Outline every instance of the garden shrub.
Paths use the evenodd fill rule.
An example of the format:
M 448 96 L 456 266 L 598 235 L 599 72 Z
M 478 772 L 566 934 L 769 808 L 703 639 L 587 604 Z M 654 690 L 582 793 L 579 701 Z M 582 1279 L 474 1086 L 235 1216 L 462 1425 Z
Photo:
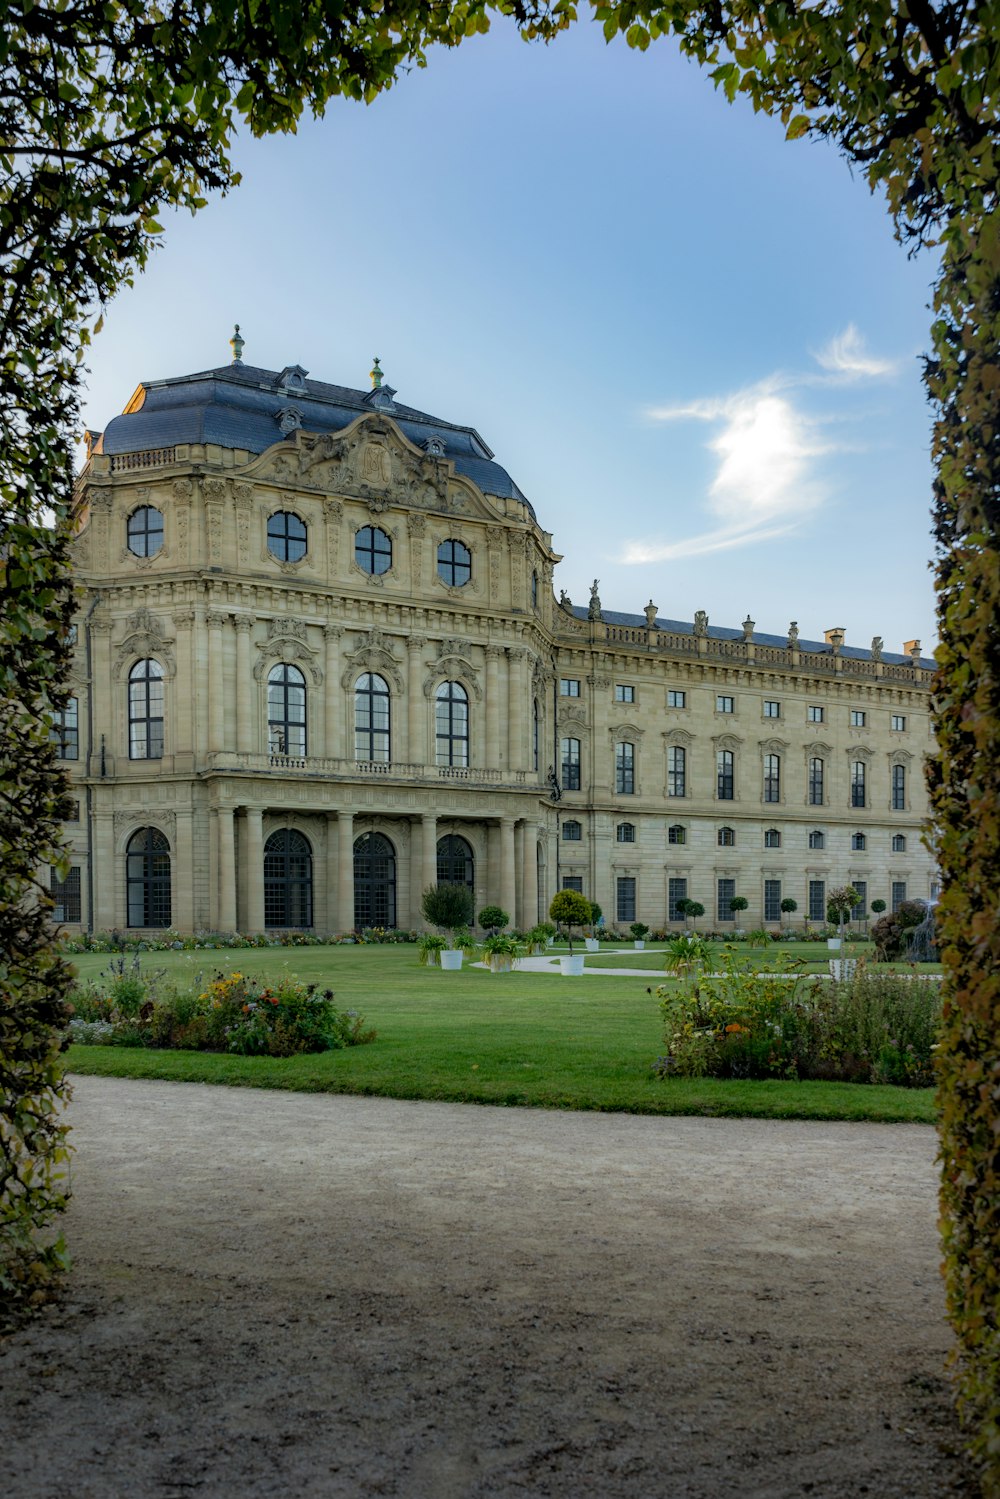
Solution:
M 798 960 L 786 959 L 779 974 L 759 976 L 741 966 L 731 951 L 718 962 L 719 971 L 657 988 L 667 1053 L 654 1065 L 660 1074 L 746 1078 L 775 1077 L 930 1086 L 941 1013 L 940 987 L 935 981 L 916 981 L 900 975 L 868 972 L 862 966 L 852 979 L 841 982 L 802 976 Z
M 114 993 L 116 978 L 76 991 L 73 996 L 75 1015 L 69 1026 L 70 1039 L 85 1044 L 219 1051 L 247 1055 L 285 1056 L 329 1050 L 373 1041 L 376 1037 L 354 1010 L 337 1010 L 333 993 L 285 976 L 268 984 L 262 979 L 236 972 L 218 975 L 204 990 L 178 991 L 169 986 L 157 986 L 157 975 L 140 975 L 142 994 L 137 1005 L 129 988 L 127 1009 L 118 1008 Z

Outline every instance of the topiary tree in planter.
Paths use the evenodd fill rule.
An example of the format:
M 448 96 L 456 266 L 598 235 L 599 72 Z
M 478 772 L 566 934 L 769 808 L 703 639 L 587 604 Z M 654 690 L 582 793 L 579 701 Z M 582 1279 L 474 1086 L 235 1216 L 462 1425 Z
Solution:
M 589 922 L 593 935 L 596 936 L 598 927 L 602 920 L 603 914 L 600 904 L 596 902 L 590 902 L 590 911 Z
M 687 909 L 686 914 L 690 917 L 693 928 L 697 920 L 705 914 L 705 908 L 703 904 L 697 901 L 689 900 L 687 903 Z
M 585 928 L 591 921 L 591 903 L 578 891 L 565 889 L 556 893 L 550 904 L 549 916 L 558 926 L 565 927 L 570 954 L 572 954 L 572 931 L 574 927 Z
M 794 898 L 786 897 L 780 901 L 780 911 L 787 915 L 793 914 L 798 909 L 797 902 Z
M 748 909 L 748 902 L 747 898 L 740 896 L 735 896 L 730 899 L 729 908 L 735 917 Z
M 422 899 L 422 913 L 426 921 L 447 933 L 449 949 L 455 947 L 455 933 L 462 928 L 468 927 L 473 918 L 474 903 L 472 895 L 466 886 L 455 884 L 439 884 L 425 889 Z
M 880 898 L 871 901 L 871 909 L 878 917 L 887 909 L 887 902 Z
M 832 891 L 827 898 L 827 909 L 828 919 L 837 924 L 839 938 L 843 939 L 843 927 L 844 917 L 860 903 L 862 897 L 853 886 L 849 885 L 844 887 L 840 887 Z
M 492 904 L 484 906 L 480 911 L 478 917 L 479 925 L 491 935 L 495 935 L 503 930 L 510 922 L 510 915 L 498 905 Z

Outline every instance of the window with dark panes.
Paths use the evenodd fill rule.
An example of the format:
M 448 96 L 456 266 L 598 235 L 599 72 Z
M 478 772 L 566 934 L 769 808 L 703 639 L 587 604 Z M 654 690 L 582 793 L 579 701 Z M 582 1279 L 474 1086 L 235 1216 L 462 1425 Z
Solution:
M 630 923 L 636 921 L 636 881 L 634 877 L 619 876 L 616 883 L 616 921 L 623 923 Z
M 562 783 L 563 790 L 580 790 L 581 781 L 580 740 L 572 737 L 563 737 L 561 741 Z
M 285 562 L 297 562 L 305 556 L 307 548 L 307 528 L 299 516 L 292 512 L 280 511 L 272 514 L 267 521 L 267 549 L 277 560 Z
M 162 549 L 164 537 L 164 525 L 162 513 L 154 507 L 142 506 L 133 511 L 126 522 L 127 538 L 127 548 L 135 556 L 145 558 L 154 556 Z
M 667 791 L 669 797 L 682 798 L 686 796 L 686 748 L 679 746 L 669 746 L 667 752 Z
M 368 575 L 378 576 L 388 572 L 392 564 L 392 545 L 390 537 L 379 527 L 364 526 L 355 535 L 355 560 L 359 568 Z
M 717 767 L 717 800 L 734 800 L 734 752 L 727 750 L 719 750 L 716 755 Z
M 471 578 L 472 563 L 471 552 L 461 541 L 449 539 L 439 545 L 437 553 L 437 567 L 438 575 L 446 585 L 454 587 L 464 586 Z
M 634 761 L 634 745 L 628 742 L 618 742 L 615 748 L 615 788 L 617 794 L 634 794 L 635 786 Z

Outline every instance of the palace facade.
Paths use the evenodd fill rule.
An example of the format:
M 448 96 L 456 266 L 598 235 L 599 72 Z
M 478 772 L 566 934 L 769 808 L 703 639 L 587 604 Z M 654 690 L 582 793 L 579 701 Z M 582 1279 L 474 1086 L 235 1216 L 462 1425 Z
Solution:
M 313 381 L 298 365 L 276 372 L 245 365 L 237 329 L 233 363 L 196 375 L 144 383 L 103 433 L 91 433 L 77 496 L 75 558 L 81 591 L 70 707 L 54 732 L 74 785 L 70 876 L 52 882 L 57 917 L 71 929 L 308 929 L 324 935 L 370 926 L 421 926 L 421 891 L 440 879 L 468 883 L 479 907 L 498 901 L 523 929 L 544 916 L 555 889 L 571 885 L 602 905 L 608 923 L 680 924 L 677 902 L 686 896 L 705 905 L 704 927 L 733 925 L 732 897 L 746 898 L 740 926 L 824 918 L 827 890 L 850 881 L 870 901 L 936 896 L 934 862 L 919 838 L 927 808 L 921 763 L 932 742 L 927 703 L 932 664 L 912 641 L 899 653 L 851 647 L 838 627 L 819 640 L 761 634 L 749 618 L 736 628 L 661 618 L 652 600 L 638 615 L 605 611 L 596 590 L 585 608 L 552 591 L 558 555 L 529 502 L 476 431 L 401 405 L 376 364 L 368 392 Z

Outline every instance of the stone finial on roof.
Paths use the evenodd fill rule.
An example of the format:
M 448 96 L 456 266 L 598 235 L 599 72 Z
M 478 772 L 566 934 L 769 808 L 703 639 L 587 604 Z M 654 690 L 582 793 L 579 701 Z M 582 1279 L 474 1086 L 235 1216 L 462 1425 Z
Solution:
M 871 643 L 871 659 L 875 662 L 880 662 L 882 658 L 883 646 L 883 638 L 880 636 L 874 636 Z
M 644 608 L 645 615 L 647 624 L 647 628 L 651 630 L 656 628 L 656 620 L 658 608 L 651 599 Z
M 755 626 L 755 622 L 748 614 L 742 625 L 744 641 L 749 643 L 752 639 L 753 633 Z
M 794 649 L 798 648 L 799 632 L 797 621 L 791 621 L 789 625 L 787 639 L 787 645 L 788 649 Z
M 372 368 L 370 375 L 373 390 L 377 390 L 382 387 L 383 379 L 383 373 L 380 367 L 379 357 L 375 355 Z
M 233 364 L 239 364 L 242 362 L 242 353 L 245 346 L 245 340 L 241 337 L 239 323 L 234 326 L 234 335 L 229 341 L 233 354 Z

